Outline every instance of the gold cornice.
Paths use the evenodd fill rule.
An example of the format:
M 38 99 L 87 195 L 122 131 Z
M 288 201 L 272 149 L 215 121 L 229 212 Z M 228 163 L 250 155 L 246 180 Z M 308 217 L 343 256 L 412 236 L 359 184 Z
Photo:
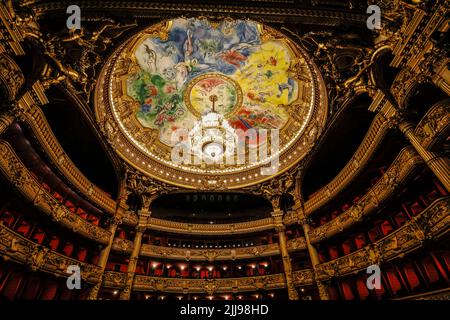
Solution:
M 126 67 L 119 58 L 125 49 L 128 53 L 128 49 L 137 41 L 132 39 L 121 45 L 109 59 L 100 73 L 99 81 L 95 95 L 95 112 L 101 128 L 112 147 L 129 165 L 161 181 L 180 187 L 199 190 L 210 189 L 216 190 L 229 189 L 236 189 L 256 184 L 273 178 L 273 176 L 265 176 L 260 174 L 260 168 L 265 166 L 263 164 L 250 168 L 244 168 L 242 172 L 231 172 L 209 173 L 182 170 L 170 165 L 163 163 L 163 159 L 155 159 L 144 152 L 132 142 L 116 118 L 115 111 L 110 95 L 111 85 L 120 95 L 124 93 L 111 79 L 113 72 L 120 73 L 122 68 Z M 325 85 L 318 69 L 303 49 L 295 45 L 296 52 L 306 63 L 312 75 L 313 91 L 312 110 L 309 121 L 304 128 L 304 132 L 280 154 L 280 167 L 276 175 L 281 174 L 293 167 L 304 155 L 308 153 L 317 138 L 322 132 L 327 116 L 327 98 Z M 159 28 L 160 24 L 154 25 L 149 28 L 151 34 L 157 33 L 159 29 L 164 27 L 167 23 L 163 22 Z M 209 185 L 206 180 L 218 180 L 217 185 Z M 271 28 L 264 26 L 265 33 L 275 32 Z M 292 41 L 286 37 L 284 41 L 288 42 L 291 49 L 294 45 Z M 120 98 L 113 96 L 112 100 L 116 100 Z
M 20 68 L 15 62 L 8 54 L 4 53 L 0 53 L 0 82 L 3 83 L 8 93 L 7 100 L 13 100 L 25 82 L 24 76 Z
M 378 264 L 390 261 L 422 247 L 425 241 L 429 239 L 435 240 L 448 234 L 450 223 L 450 197 L 445 197 L 436 200 L 417 216 L 394 232 L 372 244 L 343 257 L 317 265 L 316 269 L 317 275 L 319 280 L 325 280 L 334 277 L 339 277 L 354 273 L 364 269 L 373 264 Z
M 384 202 L 394 195 L 394 191 L 410 177 L 416 168 L 423 163 L 422 159 L 414 150 L 411 145 L 402 150 L 383 176 L 377 182 L 357 203 L 334 219 L 319 227 L 311 230 L 309 233 L 311 243 L 315 243 L 335 235 L 347 229 L 351 226 L 361 221 L 366 217 L 377 210 Z
M 216 3 L 214 4 L 201 4 L 183 3 L 183 5 L 173 3 L 142 1 L 136 1 L 132 3 L 125 1 L 93 1 L 85 0 L 79 2 L 78 6 L 91 10 L 97 10 L 104 12 L 109 10 L 112 12 L 118 10 L 122 12 L 125 10 L 138 12 L 140 16 L 152 17 L 159 19 L 162 17 L 170 17 L 182 15 L 206 15 L 215 18 L 220 18 L 231 15 L 243 18 L 263 19 L 270 22 L 283 22 L 292 21 L 293 18 L 305 24 L 320 24 L 328 26 L 337 26 L 350 23 L 354 24 L 363 25 L 368 17 L 363 13 L 355 13 L 350 11 L 344 12 L 341 10 L 337 11 L 323 10 L 316 8 L 311 9 L 307 8 L 300 8 L 293 6 L 286 8 L 281 6 L 271 7 L 266 7 L 246 5 L 233 5 Z M 52 14 L 56 11 L 64 11 L 70 3 L 70 1 L 58 1 L 60 2 L 32 4 L 32 6 L 38 16 Z
M 83 280 L 89 283 L 96 283 L 100 281 L 102 272 L 100 267 L 79 261 L 48 249 L 31 241 L 11 230 L 2 224 L 0 224 L 0 254 L 4 260 L 8 260 L 27 265 L 31 271 L 40 271 L 52 274 L 58 277 L 68 277 L 67 268 L 71 265 L 79 266 L 81 270 L 81 276 Z
M 71 230 L 87 238 L 102 244 L 107 244 L 110 237 L 110 232 L 90 223 L 67 209 L 64 205 L 60 203 L 46 190 L 42 186 L 28 170 L 15 153 L 10 145 L 5 140 L 0 140 L 0 152 L 2 156 L 0 159 L 0 170 L 3 174 L 22 195 L 43 213 L 51 217 L 54 221 Z
M 306 201 L 304 206 L 306 215 L 309 215 L 330 201 L 354 179 L 362 170 L 373 155 L 388 132 L 389 127 L 386 119 L 380 116 L 376 116 L 371 125 L 362 142 L 351 159 L 332 181 L 314 193 L 314 195 Z
M 136 275 L 134 280 L 133 287 L 133 291 L 153 291 L 175 293 L 205 293 L 211 295 L 215 293 L 227 293 L 266 290 L 281 289 L 286 287 L 285 278 L 285 274 L 273 274 L 275 275 L 235 278 L 207 279 L 183 279 L 156 277 Z M 109 288 L 124 288 L 126 281 L 126 273 L 114 272 L 106 272 L 105 275 L 103 285 Z M 294 286 L 301 286 L 312 285 L 314 282 L 313 270 L 306 269 L 293 272 Z
M 103 209 L 106 213 L 113 214 L 115 210 L 116 202 L 108 194 L 88 180 L 81 171 L 77 168 L 64 151 L 54 135 L 41 109 L 37 106 L 33 106 L 29 112 L 25 116 L 25 121 L 31 129 L 37 138 L 40 144 L 44 149 L 51 160 L 68 180 L 86 197 L 92 201 L 96 205 Z
M 220 235 L 241 234 L 250 233 L 267 230 L 274 228 L 273 220 L 271 217 L 247 222 L 242 222 L 231 224 L 194 224 L 178 222 L 154 218 L 150 217 L 147 227 L 147 229 L 156 230 L 173 233 L 211 235 Z
M 223 249 L 210 249 L 182 248 L 159 246 L 146 244 L 142 244 L 139 256 L 166 259 L 173 259 L 191 261 L 215 261 L 230 260 L 249 259 L 257 257 L 263 257 L 280 255 L 279 244 L 277 243 L 272 244 L 246 247 Z M 134 243 L 130 240 L 115 238 L 113 244 L 112 250 L 118 252 L 131 254 Z M 305 239 L 303 237 L 299 237 L 287 241 L 287 248 L 289 252 L 304 250 L 306 249 Z

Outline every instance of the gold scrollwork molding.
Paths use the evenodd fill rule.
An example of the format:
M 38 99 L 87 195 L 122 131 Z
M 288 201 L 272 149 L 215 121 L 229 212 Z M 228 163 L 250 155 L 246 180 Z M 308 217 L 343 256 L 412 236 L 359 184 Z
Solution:
M 193 279 L 167 278 L 135 275 L 133 290 L 138 291 L 155 291 L 177 293 L 203 293 L 211 295 L 217 293 L 232 293 L 251 291 L 281 289 L 286 287 L 285 278 L 284 274 L 273 274 L 275 275 L 235 278 L 207 279 Z M 106 272 L 104 278 L 104 286 L 110 288 L 124 288 L 126 280 L 126 273 L 114 272 Z M 311 269 L 293 271 L 293 281 L 295 286 L 305 286 L 314 284 L 314 273 Z
M 0 81 L 4 86 L 8 94 L 7 100 L 13 100 L 25 82 L 24 76 L 20 68 L 10 56 L 5 53 L 0 53 Z
M 382 117 L 377 115 L 373 121 L 363 141 L 352 158 L 333 180 L 325 186 L 320 189 L 307 200 L 304 205 L 305 215 L 309 215 L 323 206 L 332 199 L 344 188 L 352 181 L 354 177 L 358 175 L 368 161 L 373 155 L 382 140 L 386 135 L 389 129 L 387 120 Z
M 248 259 L 258 257 L 264 257 L 278 255 L 280 254 L 279 247 L 277 243 L 272 244 L 248 247 L 240 248 L 218 249 L 203 249 L 181 248 L 168 247 L 145 244 L 141 245 L 140 256 L 167 259 L 176 259 L 190 261 L 212 261 L 227 260 Z M 113 251 L 131 253 L 133 248 L 133 242 L 129 240 L 116 238 L 113 243 Z M 303 250 L 307 249 L 304 237 L 299 237 L 287 241 L 287 247 L 290 252 Z
M 439 137 L 446 138 L 446 134 L 450 126 L 450 98 L 442 101 L 435 104 L 424 116 L 416 127 L 414 133 L 419 139 L 421 144 L 425 147 L 430 148 L 434 141 Z
M 97 283 L 101 277 L 101 269 L 97 266 L 82 262 L 50 250 L 25 238 L 11 230 L 2 224 L 0 224 L 0 254 L 4 260 L 8 260 L 27 265 L 31 271 L 41 271 L 53 274 L 60 277 L 61 276 L 66 277 L 70 275 L 67 271 L 68 266 L 73 265 L 80 266 L 82 279 L 90 283 Z
M 32 130 L 41 145 L 49 156 L 52 161 L 60 170 L 71 183 L 94 203 L 108 213 L 113 214 L 116 206 L 116 201 L 112 199 L 109 195 L 89 181 L 73 163 L 63 150 L 50 128 L 50 127 L 42 111 L 39 107 L 35 106 L 25 115 L 25 120 Z
M 20 160 L 11 147 L 6 141 L 0 139 L 0 152 L 2 156 L 0 159 L 0 170 L 4 175 L 12 184 L 27 200 L 31 202 L 45 214 L 49 216 L 58 223 L 80 234 L 85 237 L 93 240 L 102 244 L 107 244 L 109 240 L 110 232 L 90 223 L 77 215 L 71 212 L 63 205 L 56 200 L 47 190 L 43 189 L 41 185 Z
M 339 233 L 348 228 L 352 225 L 362 220 L 366 216 L 372 213 L 385 201 L 393 195 L 393 193 L 401 183 L 403 183 L 422 162 L 421 158 L 410 145 L 402 150 L 383 176 L 378 181 L 356 204 L 333 220 L 317 228 L 311 230 L 309 234 L 311 243 L 315 243 Z
M 389 261 L 402 256 L 421 247 L 426 240 L 432 239 L 436 239 L 448 233 L 450 224 L 450 197 L 445 197 L 436 200 L 430 205 L 419 215 L 415 217 L 409 222 L 384 238 L 374 243 L 343 257 L 317 265 L 316 271 L 319 280 L 325 280 L 334 277 L 342 276 L 356 272 L 366 268 L 372 264 Z

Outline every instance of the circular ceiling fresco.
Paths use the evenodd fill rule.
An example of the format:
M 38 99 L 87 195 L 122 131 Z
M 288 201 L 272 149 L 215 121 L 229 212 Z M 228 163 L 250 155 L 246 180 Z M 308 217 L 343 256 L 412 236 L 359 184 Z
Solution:
M 297 45 L 281 33 L 269 27 L 252 21 L 227 19 L 213 22 L 203 18 L 181 18 L 154 25 L 136 35 L 119 47 L 107 62 L 100 76 L 96 92 L 96 116 L 111 145 L 121 157 L 136 168 L 153 177 L 177 185 L 200 189 L 235 188 L 260 182 L 283 172 L 293 166 L 308 153 L 324 127 L 327 113 L 326 94 L 321 76 L 307 54 Z

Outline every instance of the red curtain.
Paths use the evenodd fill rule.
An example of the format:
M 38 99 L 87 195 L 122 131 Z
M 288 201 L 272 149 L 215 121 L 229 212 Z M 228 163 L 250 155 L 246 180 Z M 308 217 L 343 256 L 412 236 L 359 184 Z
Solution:
M 418 276 L 416 272 L 412 263 L 407 263 L 403 268 L 403 270 L 406 275 L 407 280 L 410 287 L 413 290 L 420 285 L 420 281 Z
M 366 279 L 364 278 L 360 278 L 356 281 L 356 285 L 358 293 L 360 299 L 363 300 L 367 299 L 370 295 L 370 293 L 366 285 Z
M 439 281 L 439 273 L 432 260 L 430 257 L 426 257 L 422 260 L 422 264 L 425 270 L 426 275 L 430 283 L 432 284 Z
M 22 298 L 26 300 L 33 300 L 37 299 L 37 295 L 38 295 L 41 283 L 41 278 L 31 276 L 28 280 L 22 294 Z
M 57 292 L 58 286 L 57 282 L 56 282 L 52 280 L 47 280 L 46 282 L 40 298 L 42 299 L 40 300 L 54 300 Z
M 2 295 L 7 299 L 11 300 L 15 299 L 16 296 L 23 281 L 23 274 L 14 272 L 8 277 L 2 291 Z
M 352 247 L 351 245 L 352 241 L 350 240 L 345 240 L 347 241 L 343 242 L 342 247 L 344 255 L 347 255 L 351 253 L 352 251 Z
M 395 295 L 396 293 L 402 289 L 402 286 L 399 278 L 395 271 L 396 270 L 391 269 L 386 271 L 386 274 L 388 282 L 393 294 Z
M 355 298 L 355 297 L 351 288 L 351 286 L 349 282 L 345 282 L 341 283 L 341 289 L 345 300 L 354 300 Z

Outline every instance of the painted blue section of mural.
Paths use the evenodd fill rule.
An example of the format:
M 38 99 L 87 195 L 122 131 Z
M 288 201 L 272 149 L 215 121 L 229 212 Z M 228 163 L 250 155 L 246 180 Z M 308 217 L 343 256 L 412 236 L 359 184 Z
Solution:
M 260 44 L 260 40 L 257 26 L 254 22 L 240 21 L 233 21 L 235 24 L 223 22 L 215 29 L 205 20 L 190 19 L 188 20 L 174 20 L 175 24 L 169 34 L 168 41 L 152 40 L 157 44 L 161 54 L 171 53 L 175 48 L 174 64 L 190 61 L 192 69 L 188 76 L 187 81 L 201 73 L 210 72 L 220 72 L 226 74 L 233 74 L 239 66 L 243 64 L 246 58 L 257 48 L 252 46 Z

